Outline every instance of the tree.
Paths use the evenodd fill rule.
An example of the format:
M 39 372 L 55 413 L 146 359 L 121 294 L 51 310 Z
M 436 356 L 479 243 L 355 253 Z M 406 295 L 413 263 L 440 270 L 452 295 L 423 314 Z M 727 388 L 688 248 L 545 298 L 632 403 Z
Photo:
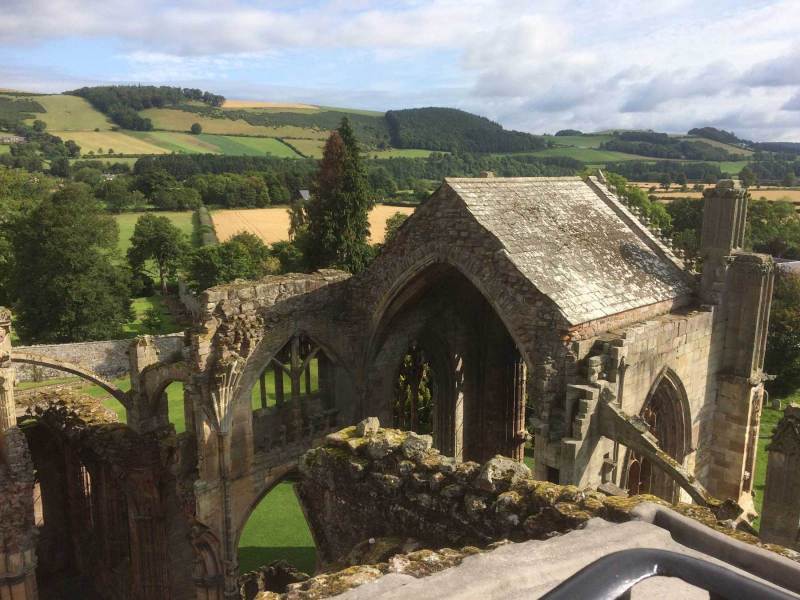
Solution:
M 664 190 L 668 190 L 672 183 L 672 177 L 670 173 L 665 173 L 660 177 L 659 182 L 661 186 Z
M 37 132 L 44 132 L 47 126 L 47 125 L 44 121 L 37 119 L 35 119 L 32 125 L 33 129 Z
M 54 176 L 66 178 L 70 176 L 71 169 L 69 159 L 65 157 L 55 159 L 50 162 L 50 174 Z
M 199 135 L 202 131 L 202 127 L 200 123 L 196 122 L 192 124 L 190 128 L 190 132 L 195 135 Z
M 189 248 L 185 234 L 178 229 L 168 218 L 148 213 L 143 215 L 137 220 L 131 240 L 131 245 L 127 253 L 128 262 L 134 272 L 145 271 L 148 261 L 152 261 L 155 265 L 163 296 L 167 294 L 167 279 L 175 274 L 180 263 Z
M 231 281 L 238 278 L 255 279 L 280 271 L 278 259 L 272 255 L 269 248 L 257 236 L 243 231 L 221 244 L 201 247 L 192 253 L 187 262 L 187 269 L 191 284 L 200 290 Z
M 367 241 L 369 234 L 368 212 L 372 205 L 365 173 L 361 161 L 358 145 L 347 118 L 343 118 L 340 127 L 331 134 L 326 143 L 321 162 L 312 189 L 312 197 L 308 204 L 308 259 L 311 267 L 335 266 L 354 272 L 359 272 L 365 268 L 373 253 Z
M 113 263 L 112 256 L 117 244 L 118 230 L 116 222 L 107 214 L 86 185 L 70 184 L 48 197 L 16 224 L 12 236 L 14 259 L 13 277 L 16 295 L 17 330 L 22 339 L 30 343 L 68 342 L 112 338 L 120 334 L 122 325 L 130 319 L 129 279 L 128 270 Z
M 780 393 L 795 389 L 800 385 L 800 277 L 777 269 L 769 327 L 767 349 L 765 360 L 765 371 L 778 377 L 770 385 L 771 391 Z
M 104 181 L 101 183 L 97 191 L 97 196 L 104 201 L 107 209 L 112 212 L 117 213 L 136 208 L 140 208 L 144 206 L 145 202 L 144 196 L 139 190 L 129 190 L 129 178 L 124 176 L 117 176 L 112 179 Z
M 389 243 L 392 238 L 396 235 L 397 231 L 409 217 L 409 215 L 398 211 L 392 215 L 386 220 L 385 227 L 385 243 Z
M 800 218 L 791 202 L 774 202 L 762 200 L 754 200 L 749 203 L 747 234 L 753 249 L 757 252 L 767 253 L 776 257 L 795 259 L 800 259 Z
M 370 169 L 368 176 L 369 183 L 374 196 L 379 197 L 393 196 L 397 190 L 396 182 L 387 169 L 382 166 Z
M 749 167 L 745 166 L 741 170 L 739 174 L 739 179 L 741 184 L 744 188 L 748 188 L 753 187 L 756 183 L 757 179 L 754 173 Z
M 11 306 L 16 298 L 15 289 L 12 283 L 12 278 L 14 258 L 12 248 L 11 235 L 15 229 L 17 222 L 22 219 L 30 211 L 36 208 L 55 184 L 51 178 L 40 175 L 36 175 L 22 169 L 8 169 L 0 166 L 0 305 Z

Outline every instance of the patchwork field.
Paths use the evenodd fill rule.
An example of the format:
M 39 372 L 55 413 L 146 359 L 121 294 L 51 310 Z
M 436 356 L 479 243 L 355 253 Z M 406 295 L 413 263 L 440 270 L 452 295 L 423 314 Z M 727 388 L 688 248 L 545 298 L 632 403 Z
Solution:
M 210 212 L 219 241 L 225 241 L 240 232 L 245 231 L 252 233 L 257 236 L 266 244 L 288 239 L 289 219 L 286 207 L 273 207 L 275 208 L 218 210 Z M 397 207 L 378 204 L 370 213 L 369 218 L 371 231 L 370 242 L 375 243 L 381 243 L 384 239 L 386 220 L 397 212 L 411 214 L 414 209 L 410 207 Z
M 142 116 L 150 118 L 155 129 L 174 131 L 188 132 L 193 123 L 199 123 L 202 127 L 204 133 L 217 134 L 226 134 L 271 137 L 293 137 L 313 139 L 325 139 L 329 132 L 294 126 L 269 127 L 252 125 L 241 119 L 214 118 L 176 109 L 148 109 L 140 112 Z
M 199 136 L 186 133 L 159 131 L 137 132 L 131 131 L 127 133 L 139 139 L 152 144 L 170 152 L 187 153 L 220 153 L 219 147 L 205 141 Z
M 299 158 L 298 154 L 288 146 L 276 138 L 263 138 L 240 136 L 224 136 L 204 133 L 197 136 L 204 142 L 212 146 L 216 146 L 219 153 L 230 155 L 261 156 L 267 154 L 284 158 Z
M 92 131 L 96 129 L 103 131 L 111 129 L 112 125 L 104 115 L 95 109 L 84 99 L 76 96 L 64 95 L 44 95 L 35 97 L 36 102 L 40 103 L 46 110 L 45 114 L 35 116 L 46 122 L 48 131 Z
M 167 149 L 131 134 L 118 131 L 50 131 L 64 140 L 74 140 L 81 148 L 81 156 L 86 159 L 88 153 L 105 154 L 111 149 L 114 153 L 125 154 L 160 154 L 169 153 Z
M 314 105 L 299 103 L 288 103 L 247 100 L 226 99 L 222 107 L 224 109 L 270 109 L 286 111 L 290 111 L 299 110 L 304 112 L 309 111 L 317 112 L 321 109 Z

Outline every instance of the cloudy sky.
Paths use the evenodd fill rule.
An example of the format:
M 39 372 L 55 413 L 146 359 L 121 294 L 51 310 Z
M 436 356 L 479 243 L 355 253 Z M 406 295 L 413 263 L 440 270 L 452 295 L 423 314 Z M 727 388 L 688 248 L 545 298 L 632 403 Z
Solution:
M 616 127 L 647 128 L 678 133 L 699 125 L 715 125 L 756 140 L 800 140 L 800 0 L 769 1 L 665 0 L 551 0 L 329 0 L 199 0 L 168 2 L 141 0 L 0 0 L 0 87 L 38 91 L 57 91 L 107 82 L 191 85 L 236 98 L 303 102 L 381 110 L 417 106 L 452 106 L 486 115 L 511 128 L 541 133 L 568 127 L 590 131 Z

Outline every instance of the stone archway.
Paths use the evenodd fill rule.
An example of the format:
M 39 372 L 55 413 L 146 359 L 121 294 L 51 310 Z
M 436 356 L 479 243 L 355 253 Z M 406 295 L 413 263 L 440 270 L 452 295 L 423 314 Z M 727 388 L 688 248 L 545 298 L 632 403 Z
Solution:
M 516 343 L 498 312 L 472 280 L 456 267 L 446 262 L 433 262 L 403 283 L 383 305 L 380 318 L 372 331 L 367 369 L 368 388 L 374 396 L 370 413 L 389 418 L 397 426 L 415 426 L 405 420 L 419 422 L 419 415 L 406 415 L 395 409 L 399 392 L 411 393 L 411 409 L 414 405 L 413 399 L 421 400 L 418 384 L 424 383 L 432 394 L 433 412 L 427 424 L 439 449 L 460 459 L 483 460 L 499 453 L 521 460 L 524 453 L 524 422 L 526 366 Z M 398 377 L 411 380 L 410 389 L 398 390 Z
M 647 427 L 649 431 L 658 441 L 659 448 L 673 460 L 682 466 L 691 449 L 691 420 L 686 392 L 676 373 L 669 368 L 665 368 L 656 379 L 640 413 L 640 419 Z M 679 500 L 679 487 L 672 477 L 646 457 L 628 448 L 625 463 L 623 486 L 632 494 L 652 494 L 674 503 Z

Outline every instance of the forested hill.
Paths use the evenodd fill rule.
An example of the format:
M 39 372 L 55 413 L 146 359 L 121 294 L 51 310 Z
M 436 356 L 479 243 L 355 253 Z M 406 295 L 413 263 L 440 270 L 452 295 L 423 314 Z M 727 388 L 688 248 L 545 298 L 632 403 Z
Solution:
M 506 130 L 500 125 L 486 118 L 456 109 L 430 107 L 424 108 L 387 111 L 385 116 L 389 131 L 392 146 L 398 148 L 415 148 L 451 152 L 516 152 L 541 150 L 547 146 L 541 138 L 528 133 Z

